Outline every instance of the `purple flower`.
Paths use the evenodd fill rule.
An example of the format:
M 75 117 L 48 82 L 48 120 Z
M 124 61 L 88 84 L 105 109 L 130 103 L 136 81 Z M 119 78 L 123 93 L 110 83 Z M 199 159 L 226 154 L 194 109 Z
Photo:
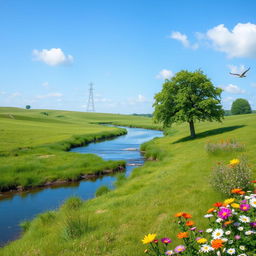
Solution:
M 198 230 L 199 233 L 203 233 L 205 231 L 202 230 Z
M 240 223 L 239 222 L 235 222 L 233 225 L 237 227 L 238 226 L 240 226 Z
M 242 200 L 241 203 L 246 203 L 247 201 L 246 200 Z
M 240 206 L 240 210 L 243 211 L 248 211 L 250 209 L 250 205 L 248 204 L 241 204 Z
M 218 217 L 222 219 L 226 219 L 230 216 L 231 216 L 232 211 L 228 208 L 222 207 L 218 213 Z
M 241 237 L 239 235 L 235 235 L 234 239 L 235 238 L 237 240 L 239 240 Z
M 172 242 L 170 238 L 164 237 L 166 238 L 162 238 L 161 241 L 162 243 L 167 244 L 171 243 Z
M 196 240 L 197 242 L 200 238 L 201 240 L 201 237 L 197 237 Z
M 177 253 L 179 253 L 185 251 L 185 249 L 186 249 L 184 245 L 180 245 L 178 246 L 173 250 Z
M 190 228 L 191 231 L 195 231 L 196 229 L 196 227 L 194 227 Z
M 173 251 L 171 250 L 169 250 L 165 252 L 165 255 L 173 255 Z
M 256 228 L 256 222 L 251 222 L 250 225 L 251 227 Z

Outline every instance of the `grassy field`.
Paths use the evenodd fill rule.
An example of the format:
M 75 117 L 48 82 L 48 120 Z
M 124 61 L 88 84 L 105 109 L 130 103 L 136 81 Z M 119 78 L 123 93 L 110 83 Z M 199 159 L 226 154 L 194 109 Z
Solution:
M 54 256 L 58 255 L 67 256 L 101 255 L 110 256 L 131 256 L 144 255 L 145 246 L 142 245 L 141 240 L 147 233 L 156 233 L 161 237 L 167 236 L 173 239 L 173 245 L 178 244 L 176 236 L 178 229 L 173 216 L 178 211 L 185 211 L 191 213 L 198 227 L 205 228 L 206 220 L 202 217 L 207 209 L 215 202 L 223 199 L 222 195 L 211 187 L 209 180 L 213 166 L 218 162 L 228 163 L 230 159 L 245 154 L 248 158 L 255 175 L 256 149 L 256 114 L 226 117 L 223 123 L 196 123 L 197 138 L 191 141 L 188 136 L 189 132 L 187 124 L 174 126 L 165 137 L 156 139 L 142 146 L 147 156 L 159 160 L 146 162 L 144 166 L 135 169 L 130 177 L 115 190 L 96 198 L 83 203 L 75 198 L 71 199 L 58 210 L 40 215 L 30 223 L 25 224 L 26 230 L 21 239 L 13 242 L 0 250 L 0 256 L 37 256 Z M 215 154 L 210 154 L 205 151 L 206 142 L 223 140 L 235 138 L 239 142 L 245 144 L 245 152 L 227 152 Z M 133 125 L 142 125 L 147 122 L 138 120 L 133 121 Z M 121 121 L 129 123 L 129 119 Z
M 108 122 L 124 125 L 134 125 L 138 124 L 148 128 L 157 128 L 149 118 L 120 115 L 88 113 L 64 111 L 42 110 L 28 110 L 16 108 L 0 108 L 0 167 L 0 191 L 5 191 L 18 188 L 22 189 L 40 185 L 51 182 L 61 182 L 64 180 L 75 180 L 80 179 L 81 174 L 96 173 L 108 169 L 116 169 L 119 165 L 124 165 L 124 161 L 105 161 L 95 155 L 89 154 L 83 155 L 66 151 L 74 146 L 79 146 L 90 142 L 124 134 L 126 130 L 103 126 L 98 124 Z

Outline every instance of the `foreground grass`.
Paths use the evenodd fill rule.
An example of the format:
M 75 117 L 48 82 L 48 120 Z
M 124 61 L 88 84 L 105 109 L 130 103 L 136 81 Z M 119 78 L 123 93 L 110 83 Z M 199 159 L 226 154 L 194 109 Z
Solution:
M 122 115 L 88 113 L 65 111 L 41 110 L 27 110 L 16 108 L 0 108 L 0 141 L 0 191 L 6 191 L 12 189 L 24 189 L 42 185 L 46 183 L 57 182 L 62 182 L 65 180 L 79 180 L 82 175 L 90 173 L 98 173 L 106 169 L 114 170 L 124 165 L 124 161 L 104 161 L 99 156 L 89 154 L 83 155 L 75 153 L 67 152 L 71 147 L 83 145 L 92 142 L 121 135 L 126 133 L 125 129 L 120 129 L 100 125 L 97 123 L 114 123 L 123 125 L 129 122 L 133 125 L 138 125 L 149 128 L 150 127 L 157 128 L 149 118 L 137 117 Z
M 68 202 L 58 210 L 38 217 L 27 226 L 29 226 L 21 239 L 14 242 L 0 250 L 0 255 L 6 256 L 27 255 L 54 256 L 59 255 L 66 256 L 99 255 L 132 256 L 142 255 L 145 248 L 140 240 L 148 233 L 156 233 L 160 236 L 168 236 L 174 239 L 174 244 L 178 244 L 176 236 L 178 229 L 174 221 L 173 214 L 179 211 L 185 211 L 192 214 L 199 227 L 204 227 L 207 223 L 202 217 L 207 209 L 215 202 L 223 199 L 219 192 L 213 190 L 209 182 L 212 166 L 221 161 L 227 163 L 231 158 L 238 157 L 241 152 L 226 152 L 213 155 L 206 152 L 205 146 L 208 141 L 217 141 L 229 138 L 234 138 L 239 142 L 244 143 L 246 148 L 245 152 L 255 173 L 256 127 L 256 115 L 228 116 L 222 124 L 214 123 L 201 123 L 196 125 L 198 135 L 197 139 L 191 140 L 187 138 L 188 132 L 187 125 L 174 127 L 167 137 L 156 139 L 142 146 L 148 157 L 152 156 L 159 161 L 149 161 L 142 167 L 135 169 L 130 177 L 115 190 L 96 198 L 83 203 L 77 207 L 71 206 Z M 77 232 L 75 236 L 67 236 L 67 230 L 70 230 L 70 224 Z M 72 216 L 71 221 L 67 220 L 68 216 Z

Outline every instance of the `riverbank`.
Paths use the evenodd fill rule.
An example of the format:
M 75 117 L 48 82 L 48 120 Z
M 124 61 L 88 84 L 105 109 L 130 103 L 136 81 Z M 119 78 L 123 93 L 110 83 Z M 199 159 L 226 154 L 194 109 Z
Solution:
M 204 147 L 208 141 L 218 141 L 229 138 L 235 138 L 246 146 L 246 154 L 253 168 L 254 174 L 256 158 L 255 154 L 256 146 L 254 142 L 256 138 L 256 122 L 255 115 L 228 116 L 223 123 L 204 123 L 196 124 L 197 138 L 193 140 L 187 139 L 188 129 L 187 124 L 174 128 L 178 131 L 171 136 L 156 139 L 148 143 L 144 148 L 146 152 L 160 150 L 165 154 L 159 160 L 146 162 L 144 166 L 135 169 L 130 177 L 123 182 L 117 189 L 104 195 L 81 204 L 77 208 L 68 210 L 65 206 L 58 210 L 40 216 L 30 223 L 23 236 L 20 240 L 14 242 L 0 250 L 0 255 L 9 256 L 21 255 L 25 252 L 30 255 L 35 254 L 49 256 L 57 255 L 68 256 L 96 255 L 136 256 L 142 255 L 145 248 L 140 241 L 146 233 L 157 233 L 159 237 L 168 236 L 173 238 L 173 245 L 177 245 L 179 241 L 176 237 L 178 230 L 172 215 L 179 211 L 190 212 L 193 216 L 197 226 L 203 229 L 208 220 L 201 218 L 205 213 L 205 209 L 211 208 L 212 202 L 220 201 L 224 198 L 211 187 L 209 180 L 212 168 L 217 162 L 228 163 L 231 158 L 239 157 L 240 152 L 232 152 L 216 155 L 208 154 Z M 76 237 L 66 239 L 64 235 L 67 228 L 68 211 L 72 211 L 72 221 L 77 223 L 86 228 Z
M 0 192 L 4 192 L 12 190 L 22 191 L 36 187 L 49 186 L 49 184 L 63 183 L 80 180 L 87 175 L 96 175 L 108 172 L 114 172 L 119 169 L 122 169 L 125 163 L 122 161 L 104 161 L 99 157 L 91 154 L 81 155 L 67 151 L 74 147 L 85 145 L 92 142 L 96 142 L 126 134 L 126 130 L 118 128 L 104 126 L 94 123 L 109 119 L 114 121 L 118 119 L 134 119 L 130 116 L 90 113 L 72 112 L 66 111 L 34 110 L 28 110 L 13 108 L 0 108 L 0 113 L 1 129 L 0 138 L 2 142 L 0 146 L 0 163 L 1 167 L 0 188 Z M 153 122 L 148 118 L 135 117 L 135 122 L 141 120 L 142 125 Z

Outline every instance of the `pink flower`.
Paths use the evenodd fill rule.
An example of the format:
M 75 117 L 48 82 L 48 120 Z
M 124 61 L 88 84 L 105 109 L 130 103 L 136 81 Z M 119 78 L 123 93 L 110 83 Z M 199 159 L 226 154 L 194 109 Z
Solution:
M 185 249 L 186 249 L 184 245 L 180 245 L 178 246 L 173 250 L 177 253 L 179 253 L 185 251 Z
M 162 243 L 167 244 L 171 243 L 172 242 L 171 239 L 166 237 L 167 238 L 162 238 L 161 241 Z
M 250 205 L 248 204 L 241 204 L 240 206 L 240 210 L 243 211 L 248 211 L 250 209 Z
M 222 207 L 218 213 L 218 217 L 222 219 L 226 219 L 230 216 L 231 216 L 232 211 L 228 208 Z

